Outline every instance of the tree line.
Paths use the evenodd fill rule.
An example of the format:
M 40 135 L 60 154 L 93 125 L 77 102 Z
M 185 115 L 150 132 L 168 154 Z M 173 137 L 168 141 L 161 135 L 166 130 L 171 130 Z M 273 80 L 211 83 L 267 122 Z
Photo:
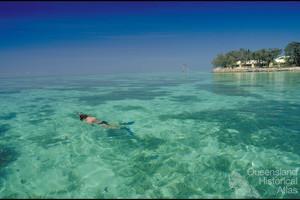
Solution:
M 261 49 L 254 51 L 250 51 L 249 49 L 245 49 L 241 48 L 241 49 L 228 52 L 224 54 L 219 54 L 213 59 L 212 64 L 216 67 L 234 67 L 252 65 L 256 67 L 268 67 L 272 64 L 277 64 L 273 61 L 279 56 L 282 55 L 282 49 L 276 48 Z M 295 66 L 300 66 L 300 42 L 290 42 L 284 49 L 285 56 L 286 62 L 284 65 Z

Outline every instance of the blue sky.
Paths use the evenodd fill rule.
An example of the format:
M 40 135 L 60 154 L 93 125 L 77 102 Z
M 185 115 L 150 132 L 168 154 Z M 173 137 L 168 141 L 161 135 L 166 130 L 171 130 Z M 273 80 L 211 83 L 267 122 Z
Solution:
M 133 2 L 0 2 L 0 75 L 25 75 L 82 74 L 105 73 L 179 71 L 182 64 L 187 63 L 192 70 L 207 71 L 211 69 L 211 61 L 216 54 L 239 48 L 247 48 L 254 50 L 261 48 L 284 48 L 289 41 L 300 41 L 300 2 L 181 2 L 177 1 L 155 2 Z

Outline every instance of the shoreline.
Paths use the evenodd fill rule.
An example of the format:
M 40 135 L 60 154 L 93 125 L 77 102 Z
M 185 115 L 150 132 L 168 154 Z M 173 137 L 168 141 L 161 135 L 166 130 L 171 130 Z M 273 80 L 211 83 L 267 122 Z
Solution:
M 213 73 L 224 73 L 241 72 L 274 72 L 285 71 L 300 72 L 300 67 L 283 67 L 279 68 L 277 67 L 259 68 L 238 68 L 240 67 L 234 68 L 225 68 L 217 67 L 212 70 Z

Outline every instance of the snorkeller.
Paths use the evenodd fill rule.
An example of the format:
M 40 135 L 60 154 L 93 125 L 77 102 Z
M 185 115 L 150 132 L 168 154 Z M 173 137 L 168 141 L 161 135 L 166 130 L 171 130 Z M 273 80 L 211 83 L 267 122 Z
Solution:
M 112 129 L 123 129 L 127 131 L 131 134 L 133 134 L 133 133 L 129 128 L 124 126 L 125 125 L 130 125 L 134 123 L 133 121 L 131 122 L 115 124 L 108 123 L 107 121 L 101 120 L 96 118 L 92 116 L 90 116 L 86 114 L 82 114 L 78 113 L 81 121 L 84 121 L 89 124 L 96 124 L 102 126 L 103 128 Z

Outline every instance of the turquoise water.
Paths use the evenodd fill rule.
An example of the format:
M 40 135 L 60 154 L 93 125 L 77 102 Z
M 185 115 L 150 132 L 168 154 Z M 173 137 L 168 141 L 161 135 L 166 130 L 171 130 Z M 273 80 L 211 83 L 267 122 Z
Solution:
M 299 197 L 300 187 L 298 182 L 287 186 L 295 192 L 278 192 L 278 187 L 287 185 L 265 184 L 260 182 L 259 177 L 250 175 L 248 170 L 298 170 L 300 165 L 300 73 L 282 72 L 267 73 L 223 74 L 201 73 L 196 72 L 187 76 L 180 74 L 135 74 L 54 77 L 0 78 L 0 197 L 34 198 L 38 197 L 57 198 L 142 198 L 243 198 L 247 197 L 266 198 L 292 198 Z M 135 134 L 131 135 L 125 130 L 107 130 L 97 126 L 88 125 L 78 119 L 75 112 L 84 112 L 110 122 L 121 122 L 136 121 L 129 127 Z M 300 178 L 297 172 L 296 179 Z

